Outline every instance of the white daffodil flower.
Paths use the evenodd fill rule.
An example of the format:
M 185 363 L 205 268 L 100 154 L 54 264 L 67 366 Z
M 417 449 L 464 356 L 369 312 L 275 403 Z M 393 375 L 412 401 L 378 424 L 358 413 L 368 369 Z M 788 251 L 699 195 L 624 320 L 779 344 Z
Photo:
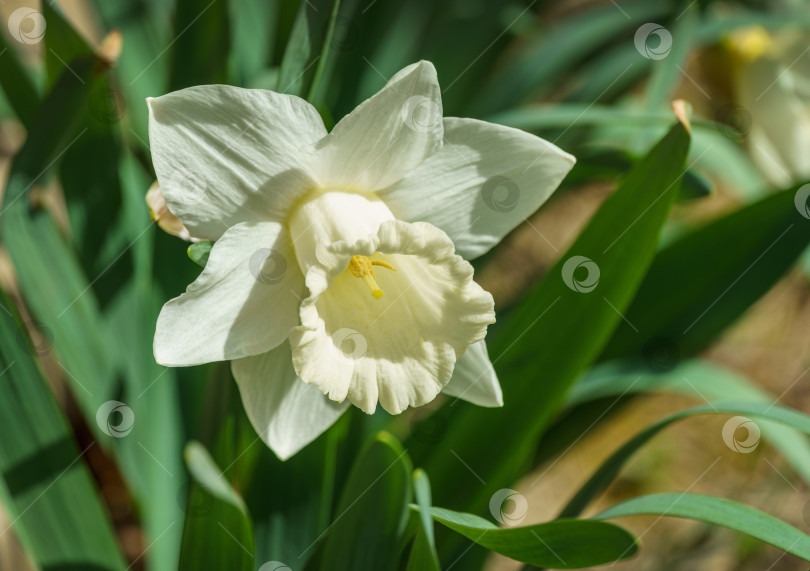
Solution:
M 729 43 L 737 57 L 736 89 L 741 105 L 751 113 L 751 129 L 748 137 L 751 156 L 768 180 L 774 185 L 785 187 L 799 180 L 805 180 L 810 177 L 810 119 L 810 56 L 806 56 L 807 46 L 807 34 L 788 32 L 773 36 L 760 27 L 742 29 L 729 39 Z
M 378 403 L 392 415 L 428 403 L 442 392 L 485 406 L 502 406 L 502 393 L 483 342 L 487 326 L 495 320 L 492 296 L 475 283 L 469 260 L 486 252 L 547 199 L 573 165 L 575 159 L 548 142 L 518 130 L 470 119 L 442 118 L 440 91 L 433 64 L 423 61 L 401 70 L 375 95 L 361 104 L 328 134 L 316 109 L 296 96 L 218 85 L 193 87 L 148 100 L 152 159 L 168 206 L 194 237 L 216 241 L 204 271 L 185 293 L 165 304 L 158 318 L 153 350 L 158 363 L 179 367 L 229 359 L 247 414 L 258 433 L 282 460 L 288 458 L 328 428 L 352 404 L 371 414 Z

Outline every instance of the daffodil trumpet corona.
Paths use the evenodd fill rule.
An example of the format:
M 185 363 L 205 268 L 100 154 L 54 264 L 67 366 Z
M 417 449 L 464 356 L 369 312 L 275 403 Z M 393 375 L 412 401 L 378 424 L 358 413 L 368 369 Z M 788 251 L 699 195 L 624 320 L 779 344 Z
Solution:
M 148 100 L 152 159 L 168 207 L 194 238 L 216 241 L 203 272 L 183 293 L 165 304 L 157 320 L 154 347 L 156 361 L 167 366 L 187 366 L 228 359 L 249 419 L 266 444 L 282 459 L 288 458 L 328 428 L 351 404 L 370 414 L 379 406 L 392 415 L 430 402 L 441 393 L 483 406 L 503 406 L 502 392 L 484 344 L 487 326 L 495 321 L 493 297 L 474 281 L 470 260 L 486 252 L 547 199 L 573 165 L 575 159 L 552 144 L 523 131 L 470 119 L 444 118 L 436 71 L 424 60 L 399 71 L 384 86 L 327 132 L 317 111 L 300 97 L 219 85 L 193 87 Z

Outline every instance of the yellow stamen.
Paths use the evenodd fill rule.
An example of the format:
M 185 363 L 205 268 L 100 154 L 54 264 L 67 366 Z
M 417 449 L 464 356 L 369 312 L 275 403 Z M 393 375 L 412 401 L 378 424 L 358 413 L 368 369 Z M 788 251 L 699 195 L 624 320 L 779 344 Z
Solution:
M 391 265 L 385 262 L 378 260 L 371 260 L 366 256 L 356 255 L 351 257 L 348 268 L 355 277 L 362 278 L 374 297 L 378 299 L 382 297 L 383 293 L 376 281 L 373 266 L 380 266 L 395 271 L 397 270 Z

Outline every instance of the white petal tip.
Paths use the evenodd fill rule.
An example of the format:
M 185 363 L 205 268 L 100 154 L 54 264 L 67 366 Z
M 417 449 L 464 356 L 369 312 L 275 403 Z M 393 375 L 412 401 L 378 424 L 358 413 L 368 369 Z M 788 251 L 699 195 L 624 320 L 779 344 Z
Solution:
M 267 443 L 270 448 L 276 456 L 280 461 L 285 462 L 295 454 L 299 450 L 288 450 L 281 448 L 273 447 L 271 444 Z

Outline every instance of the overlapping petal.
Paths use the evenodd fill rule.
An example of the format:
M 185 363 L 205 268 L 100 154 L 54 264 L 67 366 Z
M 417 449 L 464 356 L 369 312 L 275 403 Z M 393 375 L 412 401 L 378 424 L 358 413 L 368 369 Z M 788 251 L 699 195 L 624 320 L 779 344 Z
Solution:
M 332 425 L 349 406 L 349 402 L 339 403 L 331 401 L 314 386 L 306 384 L 298 379 L 292 364 L 289 343 L 284 343 L 271 351 L 263 354 L 232 361 L 232 372 L 237 383 L 247 415 L 258 434 L 280 459 L 285 460 L 315 439 Z
M 150 111 L 149 130 L 153 163 L 169 208 L 189 230 L 192 236 L 204 239 L 218 239 L 227 228 L 241 222 L 268 220 L 281 222 L 293 203 L 315 184 L 308 174 L 312 169 L 309 147 L 327 134 L 322 121 L 315 108 L 302 99 L 265 90 L 244 89 L 222 85 L 208 85 L 180 90 L 148 101 Z
M 520 130 L 471 119 L 446 118 L 444 122 L 445 141 L 441 150 L 423 162 L 405 178 L 378 193 L 387 204 L 397 218 L 410 221 L 422 220 L 432 223 L 446 232 L 455 243 L 457 252 L 469 260 L 482 255 L 500 241 L 508 232 L 533 213 L 547 200 L 573 166 L 575 159 L 551 143 Z
M 304 296 L 304 278 L 297 266 L 289 237 L 282 226 L 273 222 L 251 222 L 234 225 L 215 243 L 206 266 L 201 275 L 187 289 L 185 293 L 165 304 L 158 318 L 154 342 L 155 361 L 167 366 L 186 366 L 244 357 L 266 352 L 285 340 L 291 328 L 297 324 L 299 299 Z
M 443 134 L 441 95 L 434 67 L 430 62 L 422 61 L 405 68 L 392 77 L 382 90 L 361 104 L 339 122 L 329 134 L 316 145 L 317 163 L 316 176 L 324 187 L 371 191 L 390 185 L 403 177 L 441 147 Z
M 498 407 L 503 406 L 503 397 L 501 388 L 493 366 L 489 358 L 485 341 L 481 340 L 469 346 L 463 355 L 457 360 L 452 377 L 442 392 L 450 396 L 459 398 L 483 407 Z

